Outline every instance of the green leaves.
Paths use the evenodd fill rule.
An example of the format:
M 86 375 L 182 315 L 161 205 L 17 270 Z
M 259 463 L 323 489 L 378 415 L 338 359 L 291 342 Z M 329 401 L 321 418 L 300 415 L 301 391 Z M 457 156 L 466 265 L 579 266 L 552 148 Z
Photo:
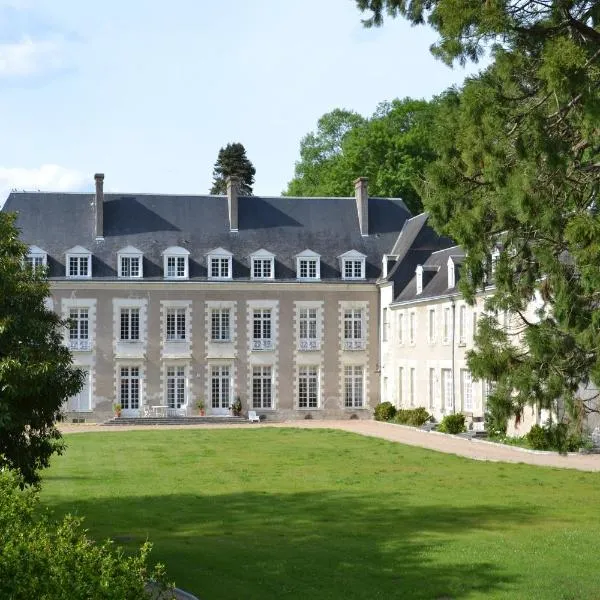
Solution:
M 210 194 L 215 194 L 223 195 L 227 193 L 227 178 L 234 175 L 240 179 L 240 189 L 239 191 L 241 195 L 252 195 L 252 187 L 256 171 L 250 160 L 246 157 L 246 151 L 244 147 L 241 143 L 231 143 L 220 149 L 218 155 L 213 172 L 213 182 Z

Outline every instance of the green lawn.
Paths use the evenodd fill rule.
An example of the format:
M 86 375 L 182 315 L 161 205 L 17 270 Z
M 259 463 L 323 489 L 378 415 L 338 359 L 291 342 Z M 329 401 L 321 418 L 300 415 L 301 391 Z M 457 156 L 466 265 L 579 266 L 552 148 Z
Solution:
M 204 600 L 293 598 L 302 599 L 462 599 L 489 598 L 557 600 L 600 599 L 600 474 L 480 462 L 337 431 L 257 428 L 253 429 L 110 432 L 67 435 L 68 450 L 44 476 L 42 500 L 60 513 L 83 514 L 93 537 L 111 537 L 131 549 L 148 538 L 156 545 L 152 557 L 165 563 L 176 584 L 197 594 Z

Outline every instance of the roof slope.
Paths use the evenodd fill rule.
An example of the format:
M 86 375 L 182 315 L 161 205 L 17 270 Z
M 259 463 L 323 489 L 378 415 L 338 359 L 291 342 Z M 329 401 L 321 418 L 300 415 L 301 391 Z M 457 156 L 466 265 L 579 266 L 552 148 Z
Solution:
M 96 241 L 94 230 L 93 194 L 23 192 L 10 194 L 2 211 L 17 211 L 17 223 L 25 243 L 37 245 L 47 252 L 51 277 L 64 277 L 65 250 L 78 244 L 88 249 L 93 253 L 93 277 L 117 277 L 117 251 L 131 245 L 144 253 L 144 278 L 163 277 L 162 251 L 171 246 L 180 246 L 190 251 L 190 278 L 205 278 L 207 274 L 205 254 L 220 246 L 233 253 L 233 274 L 235 278 L 250 277 L 249 255 L 263 248 L 275 254 L 277 279 L 296 278 L 295 255 L 308 248 L 321 255 L 321 279 L 340 279 L 338 257 L 352 248 L 366 255 L 366 277 L 373 280 L 380 274 L 382 254 L 389 253 L 410 213 L 400 199 L 369 198 L 369 237 L 360 235 L 355 198 L 297 198 L 239 197 L 239 232 L 230 232 L 226 196 L 135 195 L 104 194 L 104 241 Z

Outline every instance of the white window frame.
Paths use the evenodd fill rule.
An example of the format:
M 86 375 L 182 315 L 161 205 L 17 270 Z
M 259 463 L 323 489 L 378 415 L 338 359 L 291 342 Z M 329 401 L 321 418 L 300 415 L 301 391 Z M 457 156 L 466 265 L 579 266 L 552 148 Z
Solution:
M 319 308 L 313 307 L 300 306 L 298 309 L 298 350 L 305 351 L 315 351 L 320 350 L 321 343 L 319 337 Z
M 341 276 L 343 280 L 364 280 L 366 276 L 365 274 L 366 270 L 366 255 L 363 254 L 355 250 L 351 250 L 339 256 L 340 264 Z
M 186 410 L 188 402 L 188 387 L 187 370 L 186 365 L 176 364 L 167 364 L 165 367 L 164 379 L 165 383 L 165 404 L 168 410 Z
M 365 374 L 366 370 L 364 365 L 347 365 L 343 366 L 343 372 L 344 382 L 343 387 L 344 409 L 357 409 L 364 408 L 365 404 Z
M 83 367 L 81 367 L 85 374 L 82 389 L 75 395 L 68 398 L 66 402 L 66 408 L 69 412 L 76 413 L 88 413 L 92 411 L 92 378 L 91 369 L 88 365 Z M 81 400 L 83 400 L 84 406 L 81 406 Z
M 455 264 L 452 258 L 453 257 L 449 257 L 447 261 L 447 268 L 448 288 L 453 289 L 456 284 L 456 279 Z
M 428 311 L 428 344 L 435 344 L 436 340 L 436 332 L 437 334 L 436 327 L 436 312 L 435 308 L 430 308 Z
M 399 365 L 398 370 L 398 398 L 399 406 L 402 407 L 404 400 L 404 367 Z
M 33 270 L 47 267 L 47 253 L 39 247 L 35 246 L 30 246 L 28 252 L 24 257 L 24 261 L 27 266 Z
M 232 341 L 232 309 L 229 307 L 212 307 L 208 310 L 210 311 L 210 341 L 213 343 L 227 343 Z M 223 334 L 225 330 L 226 335 Z M 215 333 L 217 334 L 215 338 Z
M 343 346 L 344 350 L 365 350 L 365 309 L 361 307 L 347 307 L 343 309 Z
M 251 375 L 251 388 L 252 408 L 260 410 L 270 410 L 274 408 L 274 369 L 272 365 L 253 365 Z
M 118 252 L 118 277 L 126 279 L 139 279 L 143 278 L 143 253 L 133 247 L 129 246 Z M 138 262 L 137 275 L 131 275 L 131 260 L 137 259 Z M 128 269 L 130 274 L 124 274 L 123 261 L 125 260 L 130 262 Z
M 188 342 L 187 336 L 188 314 L 187 308 L 183 307 L 169 306 L 165 306 L 165 342 L 170 343 L 181 343 Z M 183 314 L 183 319 L 180 318 Z
M 92 255 L 88 250 L 79 246 L 77 246 L 66 252 L 66 277 L 70 279 L 90 279 L 92 276 Z M 73 260 L 77 266 L 75 274 L 71 274 L 71 261 Z M 85 263 L 85 274 L 81 274 L 82 270 L 82 267 Z
M 310 250 L 306 250 L 296 256 L 296 279 L 302 281 L 316 281 L 320 280 L 320 255 L 317 254 Z M 314 275 L 310 276 L 311 266 L 314 266 Z M 303 270 L 306 270 L 306 274 L 302 275 Z
M 459 307 L 459 345 L 463 346 L 466 345 L 466 338 L 467 318 L 466 305 L 462 304 Z
M 409 345 L 414 346 L 416 343 L 416 330 L 417 326 L 416 319 L 416 311 L 413 310 L 409 312 Z
M 218 248 L 207 253 L 207 271 L 208 279 L 213 280 L 230 280 L 233 278 L 232 267 L 232 253 L 222 248 Z M 216 270 L 212 269 L 216 266 Z
M 250 255 L 251 273 L 251 279 L 258 280 L 271 280 L 275 279 L 275 272 L 274 255 L 266 250 L 262 249 Z M 269 268 L 269 274 L 265 276 L 264 273 L 264 267 L 268 264 Z
M 473 397 L 473 392 L 472 379 L 471 372 L 467 369 L 460 369 L 461 387 L 461 395 L 462 407 L 465 412 L 473 412 L 474 408 Z
M 163 251 L 163 275 L 164 279 L 173 280 L 182 280 L 189 279 L 189 258 L 190 252 L 183 247 L 170 247 Z M 171 271 L 171 268 L 169 264 L 170 259 L 174 261 L 174 271 Z M 183 265 L 183 269 L 179 269 L 181 264 Z
M 91 339 L 90 325 L 91 323 L 90 308 L 85 306 L 69 307 L 69 327 L 68 341 L 70 351 L 89 351 L 91 348 Z M 83 311 L 85 311 L 85 316 L 82 315 Z
M 436 371 L 434 367 L 429 367 L 428 371 L 429 397 L 429 409 L 432 410 L 435 408 L 436 392 Z
M 452 412 L 454 406 L 453 389 L 453 385 L 452 369 L 448 368 L 442 368 L 441 371 L 441 390 L 443 397 L 442 403 L 442 407 L 448 412 Z
M 298 409 L 303 410 L 318 409 L 320 406 L 320 370 L 319 365 L 300 365 L 298 369 L 297 394 L 297 405 Z
M 220 363 L 218 364 L 211 364 L 209 373 L 210 379 L 210 404 L 211 410 L 222 410 L 230 407 L 233 401 L 233 366 L 229 363 Z
M 442 343 L 445 344 L 449 344 L 450 340 L 451 328 L 452 324 L 451 323 L 452 320 L 451 315 L 451 307 L 444 307 L 443 312 Z
M 398 341 L 399 345 L 404 345 L 405 333 L 404 329 L 405 327 L 405 315 L 404 311 L 400 311 L 398 315 Z
M 411 408 L 415 406 L 416 388 L 416 368 L 411 366 L 409 373 L 409 402 Z
M 273 308 L 267 307 L 262 308 L 256 307 L 252 309 L 252 351 L 273 350 Z
M 133 411 L 138 410 L 142 404 L 142 368 L 137 364 L 123 364 L 118 366 L 118 401 L 124 411 Z M 127 402 L 124 398 L 124 391 L 123 384 L 127 380 Z M 137 388 L 137 398 L 131 393 L 134 388 Z M 136 385 L 131 385 L 136 381 Z M 123 372 L 127 369 L 127 373 Z M 135 374 L 133 371 L 135 368 Z
M 135 306 L 123 306 L 119 308 L 118 316 L 119 320 L 119 343 L 132 343 L 137 344 L 142 341 L 142 328 L 141 324 L 142 316 L 142 308 Z M 123 318 L 126 313 L 128 315 L 126 328 L 128 337 L 123 337 L 124 328 L 123 325 Z M 134 320 L 132 316 L 137 313 L 137 337 L 132 337 L 132 335 L 135 331 L 133 324 Z
M 382 341 L 384 342 L 388 342 L 389 332 L 388 312 L 388 308 L 384 307 L 382 310 Z
M 422 293 L 423 289 L 423 269 L 422 265 L 418 265 L 416 269 L 416 294 L 419 295 Z

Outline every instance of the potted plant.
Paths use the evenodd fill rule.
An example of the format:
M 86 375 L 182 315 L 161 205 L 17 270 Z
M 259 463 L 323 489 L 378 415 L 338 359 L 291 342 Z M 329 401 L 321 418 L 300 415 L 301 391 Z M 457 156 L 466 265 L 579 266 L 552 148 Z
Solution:
M 117 403 L 116 403 L 114 404 L 113 405 L 113 409 L 116 417 L 120 417 L 121 416 L 122 408 L 121 404 Z
M 205 416 L 205 403 L 203 399 L 198 399 L 196 403 L 196 405 L 199 411 L 200 416 Z
M 239 396 L 237 396 L 235 400 L 231 406 L 230 407 L 233 416 L 241 416 L 242 409 L 242 405 L 241 400 Z

